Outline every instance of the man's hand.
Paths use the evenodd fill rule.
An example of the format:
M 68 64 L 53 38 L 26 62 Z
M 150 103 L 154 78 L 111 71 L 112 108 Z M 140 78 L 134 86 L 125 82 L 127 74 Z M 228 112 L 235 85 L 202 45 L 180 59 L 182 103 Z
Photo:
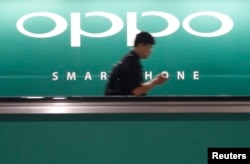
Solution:
M 160 74 L 155 77 L 156 81 L 156 84 L 159 85 L 164 83 L 168 78 L 165 76 L 163 75 L 165 74 Z
M 145 83 L 142 83 L 141 86 L 138 87 L 133 90 L 133 94 L 137 96 L 141 95 L 145 93 L 154 87 L 154 86 L 162 84 L 168 79 L 165 75 L 164 77 L 164 74 L 160 74 L 158 75 L 153 79 Z

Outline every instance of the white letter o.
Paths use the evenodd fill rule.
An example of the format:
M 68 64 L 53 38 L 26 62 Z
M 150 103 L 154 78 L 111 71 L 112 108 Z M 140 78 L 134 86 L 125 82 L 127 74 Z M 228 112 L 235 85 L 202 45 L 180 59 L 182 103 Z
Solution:
M 201 12 L 195 13 L 186 17 L 184 21 L 183 22 L 183 28 L 188 32 L 193 35 L 199 36 L 202 37 L 215 37 L 223 35 L 227 33 L 233 29 L 234 23 L 231 18 L 224 14 L 216 12 L 212 12 L 206 11 L 208 12 Z M 212 16 L 218 18 L 221 22 L 222 24 L 220 28 L 216 31 L 209 33 L 203 33 L 193 30 L 190 26 L 190 21 L 195 18 L 201 16 L 205 16 L 203 15 Z
M 38 38 L 44 38 L 53 37 L 58 35 L 65 31 L 67 28 L 67 21 L 62 17 L 56 14 L 47 12 L 36 12 L 38 13 L 34 13 L 28 14 L 24 16 L 19 19 L 16 25 L 17 29 L 23 34 L 31 37 Z M 55 27 L 52 31 L 45 33 L 39 34 L 30 32 L 25 29 L 23 25 L 26 20 L 31 18 L 34 17 L 38 17 L 36 16 L 41 16 L 50 18 L 51 19 L 55 22 L 56 26 Z

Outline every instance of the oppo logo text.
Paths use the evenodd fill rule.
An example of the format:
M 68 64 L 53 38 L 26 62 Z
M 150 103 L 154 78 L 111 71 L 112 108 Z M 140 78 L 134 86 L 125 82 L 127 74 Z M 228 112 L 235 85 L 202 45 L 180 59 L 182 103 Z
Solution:
M 67 20 L 61 16 L 57 14 L 49 12 L 38 12 L 32 13 L 25 15 L 18 20 L 16 24 L 18 31 L 24 35 L 35 38 L 44 38 L 55 37 L 63 33 L 68 27 L 70 24 L 71 34 L 71 47 L 80 47 L 82 42 L 84 45 L 84 37 L 99 38 L 105 37 L 109 37 L 118 33 L 124 28 L 124 21 L 118 16 L 112 13 L 106 12 L 96 12 L 89 12 L 85 13 L 86 19 L 92 19 L 88 17 L 103 17 L 104 19 L 108 19 L 111 23 L 111 27 L 106 31 L 98 33 L 92 33 L 88 32 L 81 28 L 81 13 L 71 13 L 70 22 L 67 22 Z M 210 11 L 206 11 L 194 13 L 188 16 L 182 21 L 182 25 L 177 17 L 168 13 L 164 12 L 156 11 L 150 11 L 141 13 L 141 17 L 149 17 L 147 16 L 155 17 L 159 17 L 167 21 L 168 26 L 160 32 L 150 33 L 155 37 L 164 37 L 172 34 L 176 32 L 181 26 L 186 32 L 192 35 L 199 37 L 218 37 L 224 35 L 228 33 L 233 29 L 234 23 L 232 19 L 228 16 L 224 14 L 217 12 Z M 211 16 L 217 19 L 221 22 L 221 27 L 215 31 L 207 33 L 197 31 L 193 29 L 190 25 L 190 23 L 193 19 L 202 16 Z M 46 17 L 54 21 L 55 25 L 54 29 L 45 33 L 34 33 L 29 31 L 24 27 L 24 23 L 29 19 L 33 18 L 35 17 Z M 137 17 L 138 17 L 136 12 L 127 12 L 126 24 L 127 34 L 127 46 L 132 46 L 134 39 L 135 35 L 140 32 L 137 26 Z

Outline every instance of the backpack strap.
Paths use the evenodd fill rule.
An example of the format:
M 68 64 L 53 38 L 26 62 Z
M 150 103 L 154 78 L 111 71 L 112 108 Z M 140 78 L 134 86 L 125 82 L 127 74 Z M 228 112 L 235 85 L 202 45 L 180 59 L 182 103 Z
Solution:
M 112 71 L 111 71 L 107 86 L 106 88 L 105 95 L 121 95 L 120 86 L 120 76 L 119 78 L 120 74 L 120 67 L 122 63 L 123 62 L 118 62 L 118 63 L 114 65 Z

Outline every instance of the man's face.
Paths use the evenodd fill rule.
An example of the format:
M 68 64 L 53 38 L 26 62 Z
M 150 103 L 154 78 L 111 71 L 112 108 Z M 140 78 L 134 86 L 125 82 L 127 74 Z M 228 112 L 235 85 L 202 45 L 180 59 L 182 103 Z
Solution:
M 140 57 L 145 59 L 148 58 L 152 51 L 152 47 L 154 47 L 150 44 L 140 44 L 142 43 L 138 44 L 138 48 L 140 49 Z

